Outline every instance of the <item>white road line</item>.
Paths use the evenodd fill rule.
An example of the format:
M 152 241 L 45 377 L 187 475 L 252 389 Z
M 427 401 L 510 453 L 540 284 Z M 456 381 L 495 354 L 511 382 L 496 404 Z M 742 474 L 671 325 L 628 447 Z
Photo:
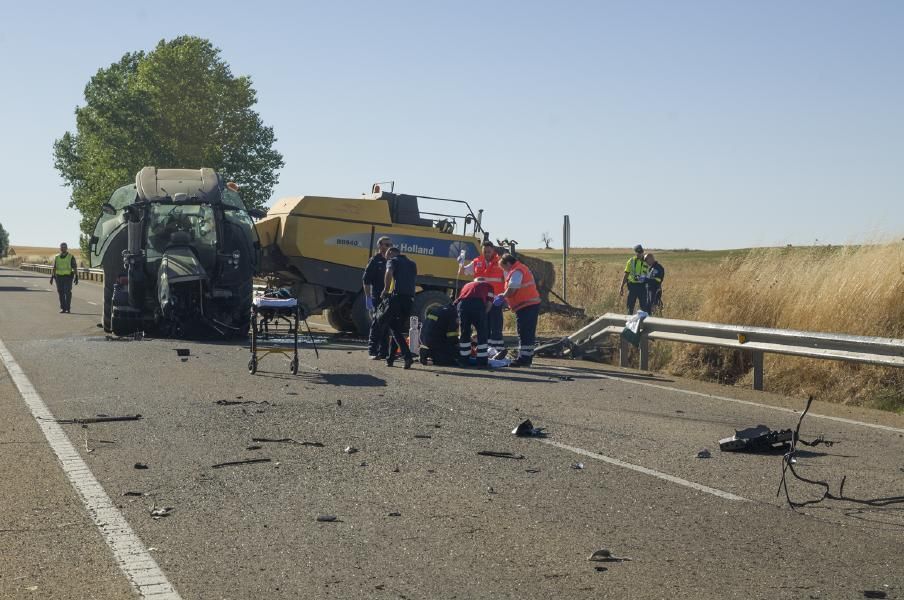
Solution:
M 158 600 L 181 600 L 181 597 L 168 580 L 153 558 L 99 483 L 66 435 L 4 343 L 0 339 L 0 357 L 25 402 L 60 462 L 61 466 L 111 550 L 118 565 L 140 597 Z
M 729 500 L 738 501 L 748 501 L 746 498 L 727 492 L 677 477 L 641 466 L 628 463 L 618 459 L 551 440 L 543 439 L 543 443 L 587 457 L 658 478 L 663 480 Z
M 634 380 L 624 377 L 613 376 L 596 373 L 592 373 L 582 370 L 575 370 L 568 367 L 562 367 L 550 365 L 543 365 L 544 367 L 592 376 L 601 379 L 611 380 L 664 390 L 683 393 L 689 395 L 763 408 L 799 415 L 801 411 L 794 409 L 763 404 L 751 401 L 699 392 Z M 882 430 L 894 433 L 904 434 L 904 429 L 879 424 L 864 422 L 846 418 L 826 415 L 810 412 L 807 417 L 818 418 Z
M 98 306 L 99 305 L 95 302 L 89 301 L 87 301 L 87 303 L 94 306 Z

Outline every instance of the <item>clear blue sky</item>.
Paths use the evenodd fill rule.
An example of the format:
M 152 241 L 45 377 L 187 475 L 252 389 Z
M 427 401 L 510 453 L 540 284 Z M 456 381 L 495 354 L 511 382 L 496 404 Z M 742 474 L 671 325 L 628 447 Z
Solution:
M 398 191 L 466 199 L 486 211 L 485 223 L 495 237 L 514 237 L 524 246 L 537 246 L 544 230 L 560 243 L 562 214 L 571 214 L 574 246 L 628 246 L 638 242 L 654 248 L 710 248 L 868 241 L 904 238 L 904 2 L 890 1 L 524 2 L 300 2 L 291 7 L 269 2 L 32 2 L 4 3 L 0 33 L 0 124 L 0 165 L 4 171 L 0 218 L 15 244 L 44 245 L 77 241 L 77 213 L 66 209 L 69 194 L 52 165 L 52 141 L 75 127 L 74 112 L 88 78 L 129 51 L 151 49 L 161 39 L 187 33 L 211 39 L 235 73 L 252 76 L 264 122 L 274 127 L 285 162 L 274 197 L 305 194 L 359 195 L 376 180 L 395 179 Z

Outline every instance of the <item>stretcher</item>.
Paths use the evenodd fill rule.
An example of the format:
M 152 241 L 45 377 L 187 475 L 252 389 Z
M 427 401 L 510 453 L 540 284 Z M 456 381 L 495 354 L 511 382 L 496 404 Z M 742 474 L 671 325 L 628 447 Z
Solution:
M 255 374 L 260 361 L 268 355 L 279 354 L 289 360 L 291 373 L 297 375 L 299 366 L 298 349 L 298 328 L 300 317 L 297 298 L 275 298 L 263 296 L 258 296 L 253 299 L 251 311 L 252 321 L 251 326 L 252 330 L 250 351 L 251 355 L 248 364 L 249 374 Z M 291 346 L 287 345 L 291 339 Z

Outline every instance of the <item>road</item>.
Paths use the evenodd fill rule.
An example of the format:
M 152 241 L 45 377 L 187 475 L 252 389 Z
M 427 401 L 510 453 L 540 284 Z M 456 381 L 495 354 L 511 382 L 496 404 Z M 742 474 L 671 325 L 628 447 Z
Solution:
M 1 598 L 10 598 L 549 598 L 904 598 L 904 416 L 815 402 L 801 429 L 804 440 L 822 435 L 835 445 L 804 448 L 796 467 L 803 476 L 830 482 L 834 494 L 845 476 L 844 496 L 873 502 L 828 500 L 793 511 L 777 493 L 782 457 L 720 453 L 717 440 L 740 428 L 761 423 L 777 428 L 794 427 L 802 400 L 582 362 L 540 360 L 529 370 L 480 371 L 416 366 L 410 371 L 368 360 L 361 344 L 329 335 L 317 358 L 305 347 L 300 374 L 293 378 L 281 356 L 266 357 L 257 376 L 247 374 L 248 349 L 234 344 L 168 340 L 115 341 L 105 338 L 100 323 L 101 286 L 86 282 L 75 288 L 72 314 L 57 314 L 56 295 L 43 275 L 0 269 L 0 353 L 8 370 L 0 369 L 0 500 Z M 510 430 L 525 417 L 547 430 L 547 438 L 515 438 Z M 55 422 L 101 415 L 143 415 L 140 420 L 83 425 Z M 818 487 L 793 480 L 789 489 L 796 500 L 819 498 Z M 629 561 L 594 562 L 587 557 L 602 547 Z M 522 459 L 478 455 L 482 451 L 509 452 Z M 212 465 L 249 459 L 270 460 L 218 468 Z M 172 506 L 170 515 L 154 520 L 152 509 Z M 296 442 L 254 442 L 252 438 L 291 439 Z M 706 447 L 712 458 L 696 457 Z

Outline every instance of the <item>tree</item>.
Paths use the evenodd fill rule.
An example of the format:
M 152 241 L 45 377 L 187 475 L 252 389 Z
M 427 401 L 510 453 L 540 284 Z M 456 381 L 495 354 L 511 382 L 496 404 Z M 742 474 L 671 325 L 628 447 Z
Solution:
M 54 144 L 54 165 L 72 191 L 69 207 L 80 211 L 83 246 L 100 212 L 101 206 L 117 188 L 130 182 L 142 167 L 183 168 L 212 167 L 227 179 L 237 182 L 248 207 L 263 207 L 278 180 L 278 169 L 284 165 L 282 155 L 272 147 L 276 139 L 272 127 L 265 126 L 257 112 L 251 109 L 258 99 L 248 76 L 235 77 L 217 49 L 208 40 L 184 35 L 170 41 L 161 40 L 153 51 L 127 53 L 116 63 L 98 70 L 85 87 L 85 105 L 76 108 L 76 133 L 66 132 Z
M 549 232 L 544 232 L 541 237 L 541 240 L 544 245 L 545 249 L 552 249 L 551 243 L 552 245 L 553 240 L 550 236 Z
M 7 254 L 9 246 L 9 237 L 4 227 L 0 223 L 0 257 L 5 257 Z

